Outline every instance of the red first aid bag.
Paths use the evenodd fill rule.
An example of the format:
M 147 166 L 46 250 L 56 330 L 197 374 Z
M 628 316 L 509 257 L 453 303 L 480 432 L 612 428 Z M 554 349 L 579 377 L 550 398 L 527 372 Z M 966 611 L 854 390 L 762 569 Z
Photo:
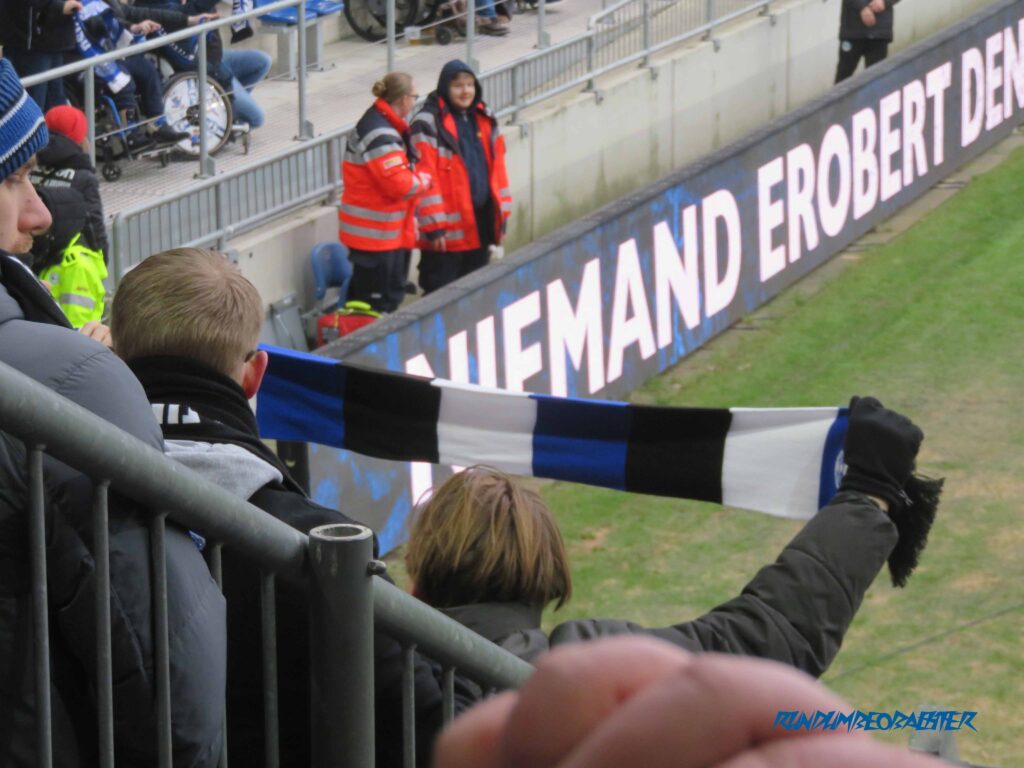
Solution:
M 368 303 L 357 301 L 351 301 L 333 312 L 322 315 L 317 321 L 317 345 L 322 346 L 349 334 L 379 318 L 380 314 L 372 309 Z

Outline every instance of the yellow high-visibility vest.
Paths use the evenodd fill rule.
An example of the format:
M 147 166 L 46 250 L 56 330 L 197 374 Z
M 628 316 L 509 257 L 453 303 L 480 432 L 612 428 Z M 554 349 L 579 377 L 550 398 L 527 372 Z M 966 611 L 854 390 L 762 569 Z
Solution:
M 73 326 L 78 329 L 87 322 L 102 319 L 106 293 L 104 282 L 108 274 L 102 251 L 88 248 L 79 242 L 81 232 L 73 238 L 64 251 L 60 264 L 48 268 L 41 273 L 40 278 L 49 288 L 54 298 Z

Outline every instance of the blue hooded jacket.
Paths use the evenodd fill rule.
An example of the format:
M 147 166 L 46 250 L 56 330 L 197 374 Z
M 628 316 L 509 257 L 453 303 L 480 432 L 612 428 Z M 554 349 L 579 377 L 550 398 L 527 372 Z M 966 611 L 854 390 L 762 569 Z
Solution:
M 469 180 L 472 203 L 475 209 L 480 209 L 486 206 L 491 196 L 488 165 L 484 148 L 481 141 L 474 114 L 476 105 L 482 101 L 481 86 L 472 69 L 463 61 L 456 59 L 447 63 L 442 69 L 438 80 L 437 93 L 447 104 L 455 120 L 458 132 L 459 152 L 465 166 Z M 454 107 L 449 96 L 449 88 L 454 77 L 464 71 L 474 77 L 476 91 L 474 100 L 469 110 L 461 111 Z

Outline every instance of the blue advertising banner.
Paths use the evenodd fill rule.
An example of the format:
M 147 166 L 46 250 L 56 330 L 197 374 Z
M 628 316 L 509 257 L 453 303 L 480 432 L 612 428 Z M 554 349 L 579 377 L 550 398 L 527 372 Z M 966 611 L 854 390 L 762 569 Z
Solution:
M 671 366 L 849 245 L 944 177 L 1006 136 L 1024 118 L 1024 0 L 1006 0 L 885 62 L 751 136 L 539 240 L 515 254 L 321 350 L 322 354 L 360 364 L 518 391 L 620 400 L 640 384 Z M 316 499 L 376 525 L 385 551 L 400 543 L 413 501 L 446 475 L 447 468 L 384 462 L 325 447 L 310 446 L 311 487 Z

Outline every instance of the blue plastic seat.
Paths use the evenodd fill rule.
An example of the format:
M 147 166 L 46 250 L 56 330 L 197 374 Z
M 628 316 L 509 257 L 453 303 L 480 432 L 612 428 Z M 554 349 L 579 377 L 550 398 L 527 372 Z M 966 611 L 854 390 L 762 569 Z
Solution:
M 345 303 L 349 284 L 351 280 L 353 269 L 348 257 L 348 249 L 342 244 L 335 241 L 328 241 L 317 244 L 312 250 L 310 256 L 314 282 L 316 300 L 321 301 L 325 298 L 328 287 L 333 286 L 339 288 L 339 295 L 337 303 L 329 307 L 325 307 L 323 311 L 332 311 Z
M 310 0 L 307 3 L 307 9 L 312 9 L 319 16 L 327 16 L 335 14 L 340 14 L 344 9 L 344 3 L 331 0 Z
M 286 25 L 298 25 L 298 12 L 297 8 L 293 7 L 274 11 L 262 16 L 258 17 L 263 23 L 268 23 Z M 311 3 L 307 3 L 306 12 L 307 21 L 313 20 L 320 14 L 313 8 Z M 258 9 L 275 1 L 273 0 L 255 0 L 254 7 Z

